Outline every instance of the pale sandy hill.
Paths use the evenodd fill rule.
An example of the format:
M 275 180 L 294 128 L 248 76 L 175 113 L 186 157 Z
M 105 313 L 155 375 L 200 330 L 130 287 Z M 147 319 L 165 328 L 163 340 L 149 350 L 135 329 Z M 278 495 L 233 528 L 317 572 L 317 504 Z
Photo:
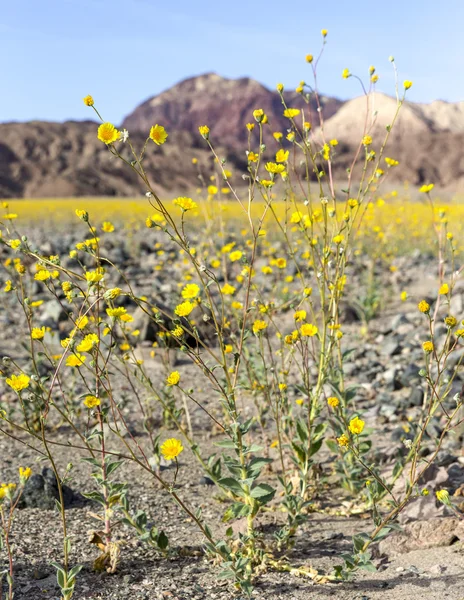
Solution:
M 417 109 L 430 124 L 434 131 L 464 132 L 464 102 L 451 103 L 440 100 L 427 104 L 416 104 L 415 106 Z
M 375 93 L 368 96 L 361 96 L 347 102 L 339 109 L 335 115 L 326 121 L 324 127 L 326 139 L 336 138 L 341 142 L 351 145 L 358 144 L 364 135 L 369 134 L 379 143 L 385 136 L 387 126 L 392 124 L 397 107 L 396 99 L 380 93 Z M 414 105 L 406 103 L 402 106 L 391 136 L 397 140 L 407 136 L 415 136 L 429 132 L 431 128 L 428 120 L 424 118 L 423 112 Z M 315 131 L 317 136 L 320 131 Z

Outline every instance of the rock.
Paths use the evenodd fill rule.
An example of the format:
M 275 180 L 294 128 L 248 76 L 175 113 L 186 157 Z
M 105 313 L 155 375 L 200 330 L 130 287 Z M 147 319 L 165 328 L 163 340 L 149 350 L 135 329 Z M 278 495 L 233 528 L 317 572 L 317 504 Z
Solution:
M 393 318 L 391 322 L 391 327 L 390 331 L 396 331 L 400 325 L 407 325 L 411 324 L 411 323 L 407 316 L 403 314 L 399 314 L 394 317 Z
M 395 533 L 381 541 L 379 545 L 379 551 L 383 554 L 387 554 L 389 557 L 410 552 L 415 550 L 449 546 L 460 540 L 464 540 L 464 521 L 458 518 L 452 517 L 448 517 L 416 522 L 409 524 L 404 527 L 403 531 Z
M 41 324 L 54 330 L 58 328 L 59 322 L 66 320 L 67 316 L 66 312 L 59 302 L 56 300 L 51 300 L 45 304 L 41 315 L 39 320 Z
M 408 402 L 410 406 L 422 406 L 422 405 L 424 398 L 424 393 L 423 389 L 419 387 L 414 387 L 409 397 Z
M 450 484 L 448 470 L 444 467 L 440 467 L 433 463 L 426 471 L 418 483 L 420 488 L 427 487 L 430 493 L 428 496 L 421 496 L 409 502 L 405 509 L 400 513 L 399 520 L 402 524 L 411 521 L 422 521 L 428 519 L 440 518 L 445 515 L 449 514 L 449 510 L 435 500 L 434 492 L 442 488 L 448 488 Z M 398 479 L 393 488 L 393 493 L 398 496 L 404 493 L 407 477 L 403 476 Z
M 417 384 L 420 380 L 419 372 L 421 367 L 413 363 L 407 366 L 405 370 L 401 372 L 398 378 L 403 387 L 412 387 L 413 384 Z
M 394 338 L 387 341 L 383 344 L 382 344 L 380 349 L 382 354 L 386 355 L 387 356 L 393 356 L 397 355 L 401 353 L 401 346 L 399 342 L 395 339 Z
M 360 318 L 359 311 L 353 306 L 348 304 L 344 304 L 341 308 L 340 319 L 342 323 L 347 324 L 355 323 L 360 322 Z
M 206 476 L 202 476 L 199 481 L 200 485 L 204 485 L 209 486 L 215 485 L 213 480 L 210 478 Z
M 458 316 L 464 312 L 464 297 L 462 293 L 454 293 L 452 296 L 450 303 L 450 314 Z
M 452 488 L 458 488 L 464 484 L 464 467 L 457 463 L 449 465 L 448 469 L 449 483 Z
M 59 500 L 58 486 L 54 472 L 49 468 L 44 467 L 41 474 L 35 474 L 30 477 L 26 484 L 18 506 L 20 508 L 37 508 L 45 510 L 50 509 L 54 509 L 56 505 L 55 500 Z M 64 506 L 67 509 L 71 504 L 74 498 L 74 492 L 66 484 L 62 486 Z
M 400 380 L 398 375 L 399 371 L 397 367 L 391 367 L 383 373 L 383 378 L 387 389 L 394 391 L 402 388 L 403 386 Z
M 435 575 L 440 575 L 446 571 L 447 569 L 447 567 L 443 565 L 433 565 L 430 569 L 430 574 Z
M 350 362 L 346 362 L 343 366 L 344 375 L 348 377 L 350 377 L 354 375 L 358 369 L 358 366 L 354 363 Z
M 450 465 L 456 461 L 456 457 L 453 455 L 449 453 L 444 450 L 440 450 L 438 453 L 434 464 L 438 465 L 440 467 L 445 467 Z

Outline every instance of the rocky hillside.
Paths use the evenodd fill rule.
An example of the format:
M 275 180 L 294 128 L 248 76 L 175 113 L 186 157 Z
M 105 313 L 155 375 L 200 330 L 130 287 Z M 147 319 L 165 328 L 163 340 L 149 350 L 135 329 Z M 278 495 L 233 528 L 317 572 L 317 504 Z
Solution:
M 227 79 L 213 73 L 188 79 L 144 102 L 125 118 L 122 126 L 128 129 L 136 147 L 140 147 L 153 123 L 163 124 L 169 132 L 168 143 L 160 147 L 152 146 L 146 156 L 145 165 L 159 191 L 166 194 L 182 193 L 198 186 L 198 172 L 191 160 L 195 155 L 201 164 L 211 164 L 211 156 L 198 132 L 198 125 L 209 124 L 212 138 L 221 156 L 226 156 L 236 172 L 241 173 L 246 169 L 245 157 L 248 135 L 245 124 L 251 120 L 254 108 L 263 108 L 268 115 L 271 131 L 284 131 L 289 124 L 282 114 L 282 104 L 278 94 L 249 78 Z M 0 124 L 0 197 L 56 197 L 105 195 L 135 196 L 146 191 L 137 176 L 120 161 L 115 160 L 96 138 L 97 122 L 86 121 L 58 123 L 38 122 Z M 393 179 L 419 184 L 430 180 L 453 191 L 464 186 L 464 102 L 454 104 L 438 101 L 429 104 L 404 104 L 389 145 L 388 155 L 400 160 L 400 165 L 391 174 Z M 395 99 L 375 93 L 366 104 L 365 96 L 344 103 L 334 98 L 322 97 L 321 102 L 327 140 L 335 136 L 339 140 L 338 155 L 334 171 L 336 178 L 344 178 L 352 156 L 351 151 L 367 128 L 374 138 L 374 147 L 379 146 L 387 125 L 391 123 L 396 107 Z M 288 105 L 305 110 L 305 118 L 313 123 L 316 139 L 322 136 L 316 125 L 319 121 L 315 102 L 307 106 L 295 92 L 285 92 Z M 254 131 L 251 143 L 257 148 L 258 140 Z M 274 147 L 271 139 L 269 150 Z
M 98 124 L 94 122 L 68 122 L 62 123 L 33 122 L 0 124 L 0 197 L 60 197 L 83 196 L 128 196 L 141 195 L 145 190 L 140 178 L 123 162 L 114 158 L 96 136 Z M 146 156 L 145 167 L 151 175 L 156 188 L 161 192 L 168 190 L 184 191 L 192 188 L 198 175 L 191 160 L 194 155 L 205 161 L 209 160 L 209 151 L 193 148 L 194 141 L 190 134 L 173 132 L 169 139 L 170 143 L 156 148 L 154 144 Z M 131 136 L 135 147 L 143 147 L 145 136 L 135 133 Z M 119 149 L 130 160 L 129 147 Z
M 283 117 L 283 109 L 280 97 L 276 91 L 272 91 L 251 78 L 228 79 L 212 73 L 200 76 L 187 79 L 158 95 L 151 98 L 144 102 L 125 118 L 123 124 L 130 132 L 134 131 L 147 132 L 154 123 L 163 124 L 169 131 L 187 131 L 198 138 L 198 126 L 206 124 L 210 127 L 212 140 L 220 140 L 221 144 L 234 151 L 244 151 L 249 136 L 244 124 L 253 120 L 252 113 L 254 109 L 261 108 L 265 111 L 274 131 L 284 131 L 288 126 L 288 120 Z M 315 123 L 319 121 L 316 112 L 317 106 L 314 99 L 308 107 L 299 94 L 293 92 L 284 93 L 287 105 L 305 110 L 307 120 Z M 320 100 L 325 118 L 329 118 L 337 112 L 344 102 L 334 98 L 322 97 Z

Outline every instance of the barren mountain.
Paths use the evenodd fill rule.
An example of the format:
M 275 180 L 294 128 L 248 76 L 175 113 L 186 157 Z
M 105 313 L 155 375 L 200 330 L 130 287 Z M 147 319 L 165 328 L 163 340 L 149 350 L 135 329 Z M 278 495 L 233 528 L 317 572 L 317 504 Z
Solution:
M 285 132 L 289 121 L 282 116 L 283 108 L 279 95 L 247 77 L 233 81 L 211 73 L 186 80 L 143 103 L 126 118 L 122 126 L 128 129 L 135 148 L 142 147 L 151 126 L 156 123 L 164 125 L 169 133 L 168 142 L 159 148 L 150 142 L 144 165 L 161 194 L 185 193 L 198 185 L 198 167 L 192 164 L 192 157 L 197 157 L 206 178 L 211 174 L 212 157 L 198 131 L 198 125 L 207 124 L 211 130 L 211 138 L 221 157 L 228 157 L 228 167 L 236 173 L 235 185 L 246 170 L 245 151 L 248 145 L 248 132 L 244 125 L 253 120 L 252 111 L 262 107 L 268 115 L 270 126 L 266 132 L 269 153 L 276 147 L 269 133 L 276 130 Z M 87 121 L 58 123 L 37 122 L 0 124 L 0 197 L 50 197 L 106 195 L 135 196 L 146 192 L 142 181 L 127 166 L 114 158 L 96 137 L 97 123 Z M 415 184 L 432 181 L 451 190 L 464 186 L 464 102 L 454 104 L 438 101 L 429 104 L 407 103 L 403 106 L 389 142 L 387 154 L 401 162 L 391 173 L 391 180 L 402 181 L 406 179 Z M 377 93 L 368 98 L 356 98 L 345 103 L 332 98 L 322 97 L 321 103 L 325 124 L 325 139 L 337 138 L 339 142 L 333 170 L 335 178 L 343 181 L 352 158 L 352 151 L 366 132 L 374 137 L 373 148 L 378 150 L 387 125 L 391 124 L 396 108 L 396 99 Z M 289 106 L 304 109 L 305 119 L 312 122 L 316 140 L 321 138 L 315 100 L 308 107 L 296 92 L 287 92 L 286 101 Z M 253 149 L 257 149 L 259 142 L 255 129 L 251 137 Z M 120 143 L 119 147 L 130 161 L 129 148 Z
M 96 137 L 98 123 L 88 121 L 59 123 L 41 122 L 0 124 L 0 197 L 60 197 L 83 196 L 135 196 L 146 191 L 142 182 L 135 172 L 120 160 L 113 157 L 104 145 Z M 161 191 L 168 190 L 185 191 L 195 185 L 196 171 L 191 159 L 194 155 L 208 161 L 209 153 L 206 149 L 193 149 L 191 134 L 176 132 L 169 137 L 170 143 L 159 147 L 152 143 L 146 154 L 145 167 L 156 187 Z M 144 136 L 135 133 L 132 137 L 135 148 L 141 148 L 145 140 Z M 129 148 L 119 144 L 119 150 L 127 159 L 131 159 Z
M 328 138 L 336 137 L 340 141 L 352 145 L 358 145 L 364 134 L 369 134 L 380 142 L 386 133 L 386 126 L 392 124 L 398 106 L 397 99 L 380 93 L 375 93 L 368 96 L 361 96 L 346 102 L 337 112 L 334 116 L 326 120 L 324 129 Z M 402 141 L 422 135 L 443 132 L 457 133 L 464 132 L 464 102 L 458 103 L 448 103 L 441 100 L 428 104 L 410 103 L 406 102 L 402 105 L 390 137 L 390 143 L 397 145 Z
M 251 78 L 228 79 L 213 73 L 187 79 L 144 102 L 125 118 L 123 124 L 130 132 L 135 131 L 147 133 L 154 123 L 163 124 L 169 131 L 186 131 L 199 138 L 198 127 L 202 125 L 209 125 L 211 132 L 211 139 L 215 144 L 219 143 L 235 151 L 243 151 L 247 143 L 248 133 L 245 127 L 247 122 L 254 121 L 252 114 L 255 109 L 262 108 L 266 113 L 273 131 L 284 131 L 288 126 L 288 120 L 283 117 L 283 108 L 281 99 L 277 91 L 272 91 Z M 284 96 L 288 106 L 304 109 L 306 119 L 314 123 L 319 123 L 316 111 L 317 105 L 314 98 L 308 106 L 298 93 L 285 91 Z M 320 100 L 325 118 L 332 117 L 343 103 L 339 100 L 322 96 Z

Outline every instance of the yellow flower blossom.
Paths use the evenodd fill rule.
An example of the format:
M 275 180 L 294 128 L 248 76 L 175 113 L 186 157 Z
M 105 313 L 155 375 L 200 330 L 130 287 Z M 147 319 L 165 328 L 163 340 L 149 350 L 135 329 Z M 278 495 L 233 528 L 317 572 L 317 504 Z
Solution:
M 268 325 L 265 321 L 261 320 L 255 320 L 253 324 L 252 329 L 254 334 L 257 335 L 265 329 L 266 329 Z
M 73 367 L 79 367 L 83 365 L 86 360 L 86 357 L 79 354 L 75 355 L 74 354 L 70 356 L 69 356 L 66 361 L 66 366 Z
M 199 295 L 200 291 L 200 289 L 198 285 L 193 283 L 185 285 L 185 286 L 182 291 L 181 294 L 184 299 L 191 299 L 195 298 Z
M 14 391 L 19 392 L 29 387 L 30 378 L 26 374 L 22 373 L 18 376 L 13 374 L 11 377 L 6 379 L 6 382 Z
M 93 395 L 87 395 L 84 400 L 83 403 L 88 409 L 91 409 L 96 407 L 100 405 L 101 403 L 100 399 Z
M 102 225 L 102 230 L 107 233 L 113 232 L 115 229 L 114 225 L 110 222 L 109 221 L 105 221 Z
M 192 209 L 196 209 L 198 207 L 197 203 L 190 198 L 188 197 L 179 197 L 173 200 L 173 204 L 174 204 L 180 207 L 183 211 L 187 211 Z
M 181 317 L 185 317 L 189 315 L 193 310 L 196 306 L 194 304 L 187 300 L 176 307 L 174 311 L 177 316 Z
M 150 139 L 158 146 L 163 144 L 167 141 L 168 134 L 163 126 L 156 124 L 151 127 L 149 135 Z
M 110 123 L 104 123 L 99 126 L 97 134 L 98 139 L 107 145 L 109 145 L 117 141 L 120 137 L 120 133 L 115 127 L 115 126 Z
M 210 130 L 208 126 L 204 125 L 199 127 L 199 132 L 204 139 L 208 139 L 209 137 Z
M 172 386 L 177 385 L 180 381 L 180 375 L 178 371 L 174 371 L 170 373 L 170 375 L 166 378 L 166 382 L 168 386 Z
M 235 293 L 236 289 L 235 287 L 227 283 L 226 284 L 225 283 L 221 289 L 221 290 L 224 295 L 232 295 Z
M 361 434 L 364 428 L 365 422 L 358 418 L 359 417 L 354 417 L 356 418 L 351 419 L 348 427 L 351 433 L 355 435 L 357 435 Z
M 182 444 L 179 439 L 174 438 L 170 438 L 163 443 L 160 447 L 160 450 L 166 460 L 173 460 L 177 458 L 183 450 Z
M 288 118 L 291 119 L 299 115 L 301 111 L 299 109 L 291 108 L 287 108 L 286 110 L 285 108 L 283 115 Z
M 45 326 L 40 327 L 42 328 L 32 328 L 31 333 L 31 338 L 37 340 L 42 340 L 45 334 Z
M 306 323 L 301 326 L 299 331 L 300 331 L 301 336 L 306 337 L 312 337 L 318 334 L 318 327 L 315 325 Z

